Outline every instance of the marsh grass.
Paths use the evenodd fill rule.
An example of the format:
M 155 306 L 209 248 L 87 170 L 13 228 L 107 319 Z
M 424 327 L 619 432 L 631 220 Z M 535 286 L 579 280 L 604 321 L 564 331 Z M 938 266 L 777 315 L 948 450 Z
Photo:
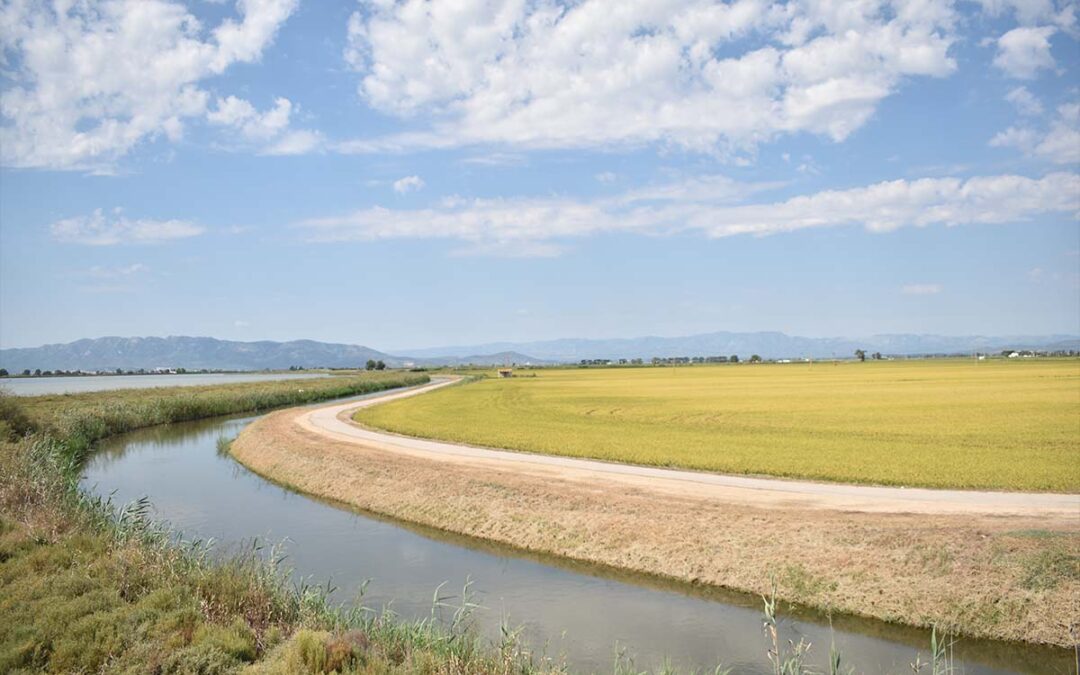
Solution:
M 298 381 L 261 382 L 198 387 L 142 389 L 26 397 L 16 407 L 26 412 L 12 417 L 15 431 L 26 432 L 28 424 L 62 441 L 73 457 L 80 461 L 92 444 L 106 437 L 145 427 L 245 412 L 257 412 L 290 405 L 298 405 L 375 392 L 391 388 L 423 384 L 430 380 L 426 374 L 402 373 L 375 373 L 357 377 L 331 377 Z M 15 404 L 13 397 L 2 397 L 9 409 Z

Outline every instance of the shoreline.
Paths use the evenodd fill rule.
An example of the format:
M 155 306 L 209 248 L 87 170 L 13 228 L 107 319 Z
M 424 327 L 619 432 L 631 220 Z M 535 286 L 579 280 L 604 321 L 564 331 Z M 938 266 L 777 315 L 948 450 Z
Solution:
M 595 477 L 564 479 L 497 468 L 445 462 L 388 451 L 368 443 L 329 437 L 297 423 L 298 410 L 289 408 L 254 421 L 231 445 L 232 456 L 256 473 L 297 490 L 391 518 L 534 553 L 686 583 L 761 595 L 775 580 L 780 599 L 808 607 L 925 628 L 931 625 L 970 637 L 1072 647 L 1066 623 L 1075 622 L 1080 581 L 1066 573 L 1038 587 L 1026 581 L 1047 561 L 1072 560 L 1080 550 L 1080 535 L 1074 521 L 1028 515 L 874 513 L 809 508 L 788 502 L 767 507 L 623 484 Z

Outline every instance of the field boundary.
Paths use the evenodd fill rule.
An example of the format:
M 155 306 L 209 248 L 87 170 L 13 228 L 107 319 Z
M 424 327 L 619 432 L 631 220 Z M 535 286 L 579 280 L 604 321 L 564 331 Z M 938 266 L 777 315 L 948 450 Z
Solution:
M 400 447 L 406 437 L 387 435 L 388 443 L 361 440 L 351 434 L 368 431 L 347 421 L 356 403 L 277 411 L 250 424 L 230 445 L 231 456 L 257 474 L 301 492 L 343 503 L 370 513 L 541 554 L 692 584 L 762 595 L 773 589 L 781 600 L 829 612 L 858 615 L 975 637 L 1072 646 L 1066 625 L 1074 618 L 1078 579 L 1067 570 L 1080 547 L 1080 534 L 1074 508 L 1026 511 L 996 507 L 988 513 L 965 506 L 955 512 L 918 512 L 908 504 L 808 504 L 801 496 L 762 490 L 702 486 L 694 482 L 646 480 L 609 473 L 575 473 L 532 462 L 524 453 L 509 453 L 514 463 L 424 453 Z M 337 432 L 299 423 L 299 416 L 314 415 L 345 430 Z M 416 396 L 452 383 L 431 384 L 402 394 Z M 378 397 L 362 403 L 372 405 L 387 400 Z
M 858 512 L 1043 516 L 1054 518 L 1076 518 L 1080 511 L 1080 494 L 892 487 L 733 475 L 664 468 L 499 449 L 406 436 L 374 429 L 356 423 L 350 418 L 357 410 L 430 392 L 463 382 L 461 378 L 447 378 L 405 391 L 394 392 L 360 401 L 310 408 L 294 415 L 296 426 L 324 437 L 434 461 L 473 465 L 478 468 L 507 470 L 565 480 L 603 480 L 632 487 L 685 496 L 690 495 L 759 506 L 811 508 Z

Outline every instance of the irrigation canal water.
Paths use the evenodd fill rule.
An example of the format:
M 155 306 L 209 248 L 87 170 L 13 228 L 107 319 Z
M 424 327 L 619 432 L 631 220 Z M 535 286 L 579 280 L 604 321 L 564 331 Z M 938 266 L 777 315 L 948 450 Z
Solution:
M 770 673 L 760 598 L 697 588 L 522 553 L 486 543 L 395 522 L 302 495 L 266 481 L 217 450 L 218 438 L 234 438 L 253 416 L 219 418 L 150 428 L 108 439 L 87 462 L 83 481 L 86 488 L 121 505 L 148 496 L 156 519 L 167 521 L 187 539 L 215 539 L 218 552 L 236 551 L 255 540 L 282 547 L 295 574 L 316 583 L 331 583 L 336 601 L 353 602 L 368 579 L 362 604 L 377 610 L 387 606 L 404 619 L 430 617 L 436 587 L 460 604 L 462 587 L 471 579 L 473 600 L 483 606 L 472 615 L 478 629 L 494 642 L 503 625 L 522 629 L 522 638 L 535 654 L 566 661 L 572 671 L 610 672 L 620 651 L 638 670 L 658 668 L 666 662 L 680 669 L 710 672 L 720 663 L 738 673 Z M 929 632 L 859 618 L 832 617 L 805 612 L 781 617 L 781 640 L 812 642 L 811 661 L 824 668 L 832 644 L 842 652 L 843 663 L 861 673 L 909 673 L 918 653 L 927 660 L 930 641 Z M 953 647 L 960 672 L 972 674 L 1071 672 L 1072 655 L 1067 651 L 983 641 L 961 640 Z

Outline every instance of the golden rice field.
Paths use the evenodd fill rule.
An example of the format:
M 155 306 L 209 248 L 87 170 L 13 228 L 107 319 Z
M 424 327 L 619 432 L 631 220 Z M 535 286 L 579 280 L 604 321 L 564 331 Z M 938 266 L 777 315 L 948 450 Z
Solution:
M 1020 361 L 943 360 L 845 363 L 731 365 L 706 367 L 537 370 L 512 379 L 488 379 L 362 410 L 356 419 L 364 424 L 404 434 L 526 451 L 719 472 L 896 485 L 1080 492 L 1080 360 L 1042 359 Z

